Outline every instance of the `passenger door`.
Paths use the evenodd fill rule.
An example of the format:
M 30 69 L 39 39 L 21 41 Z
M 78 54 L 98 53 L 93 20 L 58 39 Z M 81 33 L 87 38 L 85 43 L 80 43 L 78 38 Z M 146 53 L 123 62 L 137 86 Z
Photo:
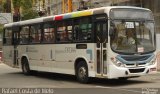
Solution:
M 102 76 L 108 75 L 107 74 L 107 51 L 108 35 L 108 26 L 107 21 L 103 20 L 98 20 L 100 21 L 97 21 L 94 23 L 95 27 L 95 32 L 96 48 L 96 69 L 97 75 Z
M 12 34 L 13 38 L 12 36 L 13 40 L 12 38 L 13 48 L 13 52 L 12 50 L 13 54 L 12 52 L 13 56 L 13 63 L 14 67 L 18 67 L 19 66 L 18 59 L 18 49 L 17 48 L 19 44 L 19 40 L 20 34 L 19 30 L 20 28 L 19 27 L 15 27 L 16 29 L 13 28 L 13 33 Z

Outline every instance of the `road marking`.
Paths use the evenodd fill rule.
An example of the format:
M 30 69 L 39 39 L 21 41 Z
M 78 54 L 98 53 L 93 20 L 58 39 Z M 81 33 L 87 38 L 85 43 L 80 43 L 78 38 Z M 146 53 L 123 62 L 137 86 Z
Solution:
M 131 92 L 138 93 L 142 94 L 142 91 L 131 90 L 118 88 L 108 87 L 100 86 L 96 86 L 96 88 L 104 88 L 117 90 L 126 91 Z

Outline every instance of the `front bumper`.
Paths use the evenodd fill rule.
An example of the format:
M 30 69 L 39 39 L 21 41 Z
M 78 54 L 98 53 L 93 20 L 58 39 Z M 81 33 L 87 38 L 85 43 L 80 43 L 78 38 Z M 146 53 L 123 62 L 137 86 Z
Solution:
M 118 67 L 114 65 L 109 65 L 109 73 L 108 78 L 113 79 L 113 78 L 128 77 L 135 77 L 145 75 L 152 74 L 156 74 L 157 73 L 157 69 L 156 64 L 154 65 L 147 66 L 143 67 L 135 67 L 131 68 L 123 67 Z

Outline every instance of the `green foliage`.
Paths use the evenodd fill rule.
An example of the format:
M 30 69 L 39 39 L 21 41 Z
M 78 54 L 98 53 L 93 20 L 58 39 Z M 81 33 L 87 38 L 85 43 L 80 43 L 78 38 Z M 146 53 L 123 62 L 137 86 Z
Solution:
M 10 2 L 11 4 L 10 0 L 2 0 L 1 3 L 0 7 L 2 12 L 7 13 L 5 12 L 10 13 L 11 11 L 11 7 Z
M 33 9 L 32 0 L 13 0 L 13 4 L 14 8 L 21 8 L 21 14 L 20 12 L 21 16 L 21 20 L 25 20 L 32 19 L 38 17 L 38 13 L 34 10 Z
M 23 10 L 24 8 L 24 10 L 32 8 L 32 0 L 21 0 L 21 6 Z
M 21 6 L 23 10 L 22 12 L 22 16 L 23 14 L 22 20 L 26 20 L 31 19 L 38 17 L 38 13 L 34 10 L 33 9 L 32 0 L 22 0 L 22 4 L 21 2 L 22 6 Z
M 21 6 L 21 4 L 22 0 L 12 0 L 13 4 L 13 7 L 16 8 L 20 8 Z M 29 0 L 25 0 L 27 1 Z
M 7 2 L 3 2 L 3 10 L 7 8 Z
M 31 19 L 38 17 L 38 13 L 31 8 L 28 9 L 22 12 L 23 15 L 22 20 L 26 20 Z

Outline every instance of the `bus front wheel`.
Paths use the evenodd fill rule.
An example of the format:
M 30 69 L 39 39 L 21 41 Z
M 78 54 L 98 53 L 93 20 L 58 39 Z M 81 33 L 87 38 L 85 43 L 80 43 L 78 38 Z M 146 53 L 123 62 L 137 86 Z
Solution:
M 80 61 L 82 62 L 79 62 L 76 68 L 76 76 L 78 81 L 82 83 L 88 83 L 89 79 L 88 74 L 88 68 L 85 62 L 84 61 Z
M 31 71 L 30 70 L 29 64 L 27 59 L 23 59 L 22 62 L 22 71 L 25 75 L 29 75 Z

